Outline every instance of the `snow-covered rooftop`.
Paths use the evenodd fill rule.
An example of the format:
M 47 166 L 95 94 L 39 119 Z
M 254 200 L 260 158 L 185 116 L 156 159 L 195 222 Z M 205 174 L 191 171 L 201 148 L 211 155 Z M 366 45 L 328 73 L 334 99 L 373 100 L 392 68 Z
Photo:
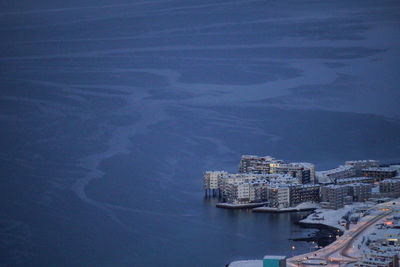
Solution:
M 363 171 L 381 171 L 390 172 L 397 171 L 397 169 L 392 167 L 371 167 L 363 169 Z
M 322 176 L 323 175 L 327 175 L 339 172 L 350 170 L 354 168 L 353 166 L 349 165 L 341 165 L 336 168 L 328 170 L 322 171 L 318 171 L 316 172 L 317 174 Z
M 400 180 L 396 179 L 386 179 L 380 182 L 381 183 L 400 183 Z
M 349 164 L 365 163 L 377 163 L 380 161 L 374 160 L 368 159 L 370 160 L 355 160 L 347 161 L 344 163 Z

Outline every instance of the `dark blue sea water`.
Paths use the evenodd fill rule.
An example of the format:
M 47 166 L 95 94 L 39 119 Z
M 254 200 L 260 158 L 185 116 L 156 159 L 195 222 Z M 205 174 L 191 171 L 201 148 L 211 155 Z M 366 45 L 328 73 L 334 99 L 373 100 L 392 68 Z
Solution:
M 371 158 L 389 162 L 400 160 L 399 84 L 400 2 L 395 1 L 214 1 L 1 1 L 0 9 L 0 266 L 221 266 L 233 260 L 259 258 L 266 254 L 291 254 L 291 239 L 311 233 L 294 224 L 301 214 L 273 215 L 215 209 L 215 200 L 203 198 L 202 177 L 204 170 L 236 171 L 241 154 L 269 155 L 290 161 L 308 161 L 316 164 L 317 169 L 331 168 L 346 160 Z M 296 253 L 309 251 L 310 243 L 296 243 Z

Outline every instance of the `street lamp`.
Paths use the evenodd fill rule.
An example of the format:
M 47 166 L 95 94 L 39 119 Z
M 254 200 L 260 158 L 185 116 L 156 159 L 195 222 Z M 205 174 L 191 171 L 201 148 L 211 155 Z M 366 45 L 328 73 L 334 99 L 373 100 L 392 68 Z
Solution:
M 291 248 L 292 250 L 292 258 L 294 255 L 295 246 L 293 244 Z

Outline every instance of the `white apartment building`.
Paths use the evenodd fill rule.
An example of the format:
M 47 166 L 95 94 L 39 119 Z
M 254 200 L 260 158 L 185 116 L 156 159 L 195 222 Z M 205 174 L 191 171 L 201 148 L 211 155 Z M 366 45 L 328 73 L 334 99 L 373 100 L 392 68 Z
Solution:
M 259 179 L 259 180 L 248 182 L 238 182 L 227 184 L 225 193 L 227 202 L 230 203 L 243 203 L 260 202 L 266 200 L 266 189 L 268 181 L 264 179 Z
M 214 190 L 219 189 L 219 182 L 221 178 L 225 175 L 227 175 L 227 172 L 223 171 L 206 171 L 204 175 L 204 189 L 207 190 L 209 189 Z
M 219 188 L 221 192 L 223 198 L 226 198 L 228 193 L 227 190 L 227 186 L 234 183 L 248 183 L 259 180 L 263 180 L 264 179 L 268 181 L 269 179 L 278 177 L 281 175 L 267 174 L 246 174 L 248 173 L 231 174 L 228 173 L 221 176 L 219 182 Z
M 269 204 L 270 207 L 282 208 L 286 208 L 290 206 L 290 189 L 287 185 L 283 184 L 272 184 L 267 187 L 267 197 Z

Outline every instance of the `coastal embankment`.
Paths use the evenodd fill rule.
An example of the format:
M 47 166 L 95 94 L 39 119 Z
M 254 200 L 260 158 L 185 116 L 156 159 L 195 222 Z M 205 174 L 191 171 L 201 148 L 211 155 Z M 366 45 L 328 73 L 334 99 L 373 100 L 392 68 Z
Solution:
M 263 202 L 259 203 L 251 203 L 241 204 L 223 203 L 217 203 L 216 206 L 217 208 L 234 209 L 251 209 L 264 206 L 266 205 L 266 202 Z
M 318 203 L 309 202 L 305 202 L 293 207 L 283 208 L 265 207 L 261 207 L 255 208 L 251 211 L 255 212 L 274 213 L 296 212 L 311 211 L 313 211 L 319 208 L 320 207 Z
M 291 239 L 289 240 L 296 241 L 315 242 L 315 244 L 319 247 L 324 247 L 330 244 L 336 240 L 338 235 L 339 236 L 343 235 L 343 231 L 338 228 L 331 226 L 319 223 L 314 223 L 298 221 L 296 224 L 299 225 L 304 228 L 318 229 L 318 231 L 313 234 L 309 236 Z
M 263 207 L 260 207 L 252 209 L 253 212 L 268 213 L 278 213 L 293 212 L 312 211 L 313 211 L 317 208 L 307 207 L 309 208 L 295 208 L 297 207 L 290 208 L 277 208 Z

